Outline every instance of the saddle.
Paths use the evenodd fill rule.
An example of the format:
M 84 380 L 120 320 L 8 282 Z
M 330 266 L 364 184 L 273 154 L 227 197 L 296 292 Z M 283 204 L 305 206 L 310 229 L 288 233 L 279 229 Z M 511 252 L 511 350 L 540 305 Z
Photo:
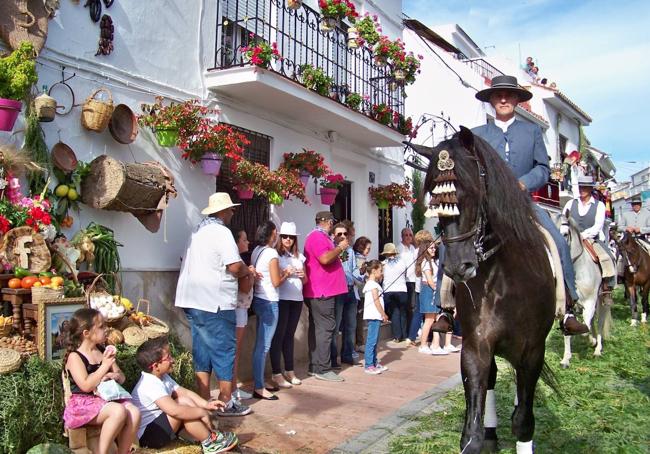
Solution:
M 598 256 L 594 248 L 592 243 L 587 239 L 582 239 L 583 246 L 585 249 L 589 254 L 591 258 L 594 263 L 599 264 L 600 261 Z

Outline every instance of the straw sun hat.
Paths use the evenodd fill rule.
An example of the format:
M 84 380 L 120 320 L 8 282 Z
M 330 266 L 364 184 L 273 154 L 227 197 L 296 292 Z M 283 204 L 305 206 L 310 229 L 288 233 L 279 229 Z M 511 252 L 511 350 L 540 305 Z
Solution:
M 229 194 L 224 192 L 219 192 L 212 194 L 209 198 L 208 206 L 201 211 L 202 215 L 207 215 L 219 212 L 232 207 L 239 206 L 239 203 L 233 203 L 231 199 Z

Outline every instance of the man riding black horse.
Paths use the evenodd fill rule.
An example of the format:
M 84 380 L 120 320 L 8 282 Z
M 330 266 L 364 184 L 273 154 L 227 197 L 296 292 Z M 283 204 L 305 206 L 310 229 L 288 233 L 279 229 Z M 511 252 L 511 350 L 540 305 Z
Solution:
M 642 208 L 642 200 L 640 196 L 636 195 L 631 198 L 630 202 L 632 207 L 632 211 L 623 212 L 618 228 L 619 232 L 627 232 L 636 236 L 637 239 L 640 240 L 641 245 L 650 253 L 650 242 L 647 240 L 650 235 L 650 211 Z
M 494 77 L 490 88 L 479 91 L 475 96 L 478 100 L 491 103 L 497 116 L 494 122 L 473 129 L 472 132 L 487 141 L 506 162 L 518 180 L 520 188 L 525 191 L 534 191 L 548 183 L 550 173 L 548 156 L 540 127 L 534 124 L 515 119 L 515 109 L 518 103 L 532 99 L 532 93 L 519 87 L 515 77 L 503 75 Z M 589 331 L 588 327 L 577 320 L 573 314 L 571 308 L 579 298 L 575 283 L 575 275 L 568 245 L 546 211 L 536 205 L 537 222 L 552 236 L 560 255 L 565 283 L 570 297 L 567 306 L 566 315 L 560 325 L 566 335 L 582 334 Z M 434 324 L 433 330 L 441 332 L 451 331 L 453 317 L 447 308 Z

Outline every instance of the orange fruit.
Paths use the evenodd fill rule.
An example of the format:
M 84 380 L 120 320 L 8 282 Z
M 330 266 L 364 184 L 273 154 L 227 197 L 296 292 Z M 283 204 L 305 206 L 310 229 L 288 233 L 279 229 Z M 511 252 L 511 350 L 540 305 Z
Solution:
M 51 279 L 50 277 L 42 276 L 44 277 L 40 277 L 39 280 L 42 285 L 47 285 L 51 283 Z
M 25 289 L 31 288 L 32 287 L 34 283 L 38 281 L 38 278 L 34 276 L 26 276 L 28 277 L 24 277 L 21 281 L 21 287 Z
M 8 287 L 11 289 L 16 289 L 21 288 L 21 279 L 17 278 L 13 278 L 8 281 Z

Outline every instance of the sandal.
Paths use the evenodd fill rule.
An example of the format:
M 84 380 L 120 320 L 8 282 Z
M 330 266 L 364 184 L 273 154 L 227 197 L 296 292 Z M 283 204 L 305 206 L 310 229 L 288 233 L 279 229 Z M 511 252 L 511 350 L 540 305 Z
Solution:
M 288 389 L 293 387 L 291 383 L 285 380 L 285 379 L 282 374 L 273 374 L 272 377 L 272 383 L 276 385 L 279 388 Z
M 302 381 L 296 377 L 293 371 L 285 371 L 284 376 L 287 381 L 293 385 L 301 385 Z

